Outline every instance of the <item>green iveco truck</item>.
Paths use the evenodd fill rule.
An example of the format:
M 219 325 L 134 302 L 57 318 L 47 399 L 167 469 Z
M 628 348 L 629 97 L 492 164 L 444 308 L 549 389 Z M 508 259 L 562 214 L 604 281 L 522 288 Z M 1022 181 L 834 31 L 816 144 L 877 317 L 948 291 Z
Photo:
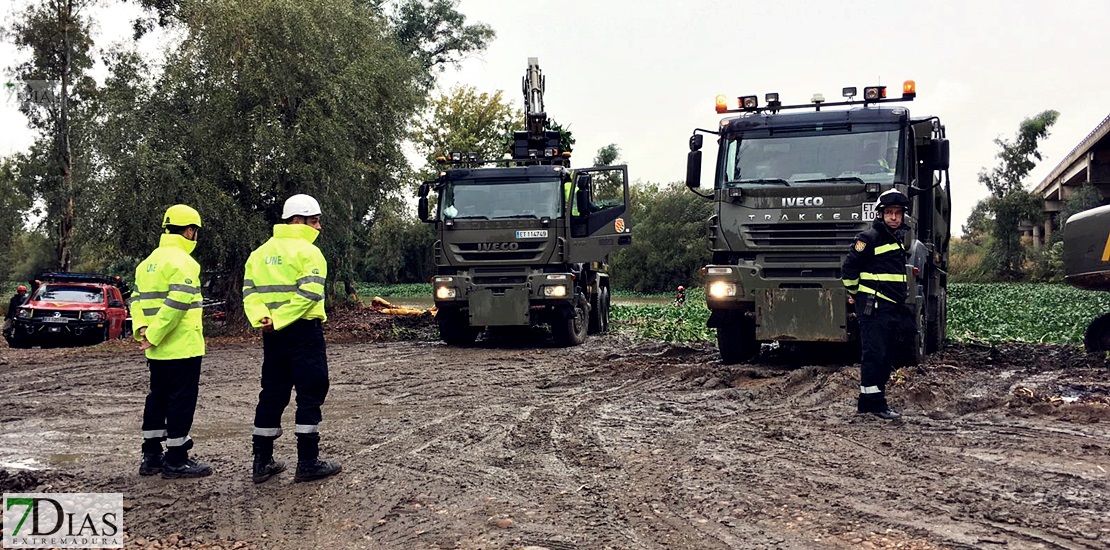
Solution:
M 912 208 L 905 221 L 910 227 L 904 243 L 912 258 L 906 268 L 910 288 L 906 306 L 914 313 L 918 330 L 902 364 L 911 364 L 942 345 L 945 332 L 947 272 L 951 208 L 948 174 L 949 145 L 938 117 L 913 118 L 906 108 L 889 104 L 915 98 L 915 82 L 905 81 L 901 98 L 887 98 L 885 86 L 864 87 L 862 99 L 856 100 L 857 88 L 843 88 L 843 101 L 827 102 L 817 93 L 809 104 L 783 105 L 776 94 L 767 94 L 762 107 L 757 96 L 740 96 L 736 108 L 730 108 L 724 95 L 717 98 L 717 112 L 731 114 L 720 121 L 717 131 L 696 129 L 688 142 L 687 186 L 716 204 L 707 230 L 713 262 L 703 268 L 710 317 L 707 325 L 715 329 L 723 363 L 736 363 L 753 359 L 763 343 L 858 342 L 858 326 L 841 279 L 841 265 L 856 235 L 870 226 L 876 214 L 873 206 L 881 193 L 894 187 L 911 197 Z M 703 134 L 717 135 L 717 161 L 712 193 L 700 193 Z
M 610 287 L 607 260 L 609 254 L 633 242 L 627 212 L 629 192 L 626 165 L 571 170 L 569 151 L 560 151 L 559 132 L 547 130 L 543 101 L 544 80 L 536 58 L 531 58 L 523 81 L 528 130 L 515 132 L 510 159 L 489 161 L 467 153 L 451 152 L 436 180 L 424 182 L 418 193 L 418 217 L 436 226 L 434 296 L 441 339 L 451 345 L 470 345 L 484 328 L 550 325 L 555 342 L 561 346 L 581 345 L 589 333 L 606 332 L 609 322 Z M 433 191 L 438 197 L 433 211 L 428 196 Z

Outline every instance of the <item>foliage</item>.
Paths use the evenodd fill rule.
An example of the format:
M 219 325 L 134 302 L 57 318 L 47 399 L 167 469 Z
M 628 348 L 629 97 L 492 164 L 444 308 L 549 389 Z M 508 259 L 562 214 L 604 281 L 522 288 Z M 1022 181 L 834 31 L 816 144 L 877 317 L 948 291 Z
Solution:
M 1043 246 L 1032 248 L 1027 251 L 1028 259 L 1027 269 L 1030 281 L 1034 282 L 1055 283 L 1064 283 L 1063 260 L 1063 241 L 1054 234 L 1052 239 Z
M 706 327 L 709 313 L 704 301 L 704 295 L 696 295 L 690 293 L 685 306 L 675 306 L 669 303 L 657 305 L 640 304 L 630 305 L 613 304 L 611 308 L 611 325 L 618 333 L 631 334 L 640 338 L 670 342 L 710 341 L 715 340 L 715 331 Z
M 1065 199 L 1058 220 L 1058 227 L 1063 228 L 1069 218 L 1074 214 L 1103 205 L 1103 199 L 1098 189 L 1089 182 L 1085 182 Z M 1060 233 L 1054 233 L 1052 237 L 1057 238 Z
M 77 213 L 92 207 L 96 197 L 90 190 L 91 169 L 88 163 L 88 125 L 93 115 L 89 110 L 97 90 L 95 83 L 87 74 L 93 63 L 91 52 L 93 44 L 89 31 L 91 22 L 82 12 L 93 4 L 93 0 L 50 0 L 37 4 L 31 4 L 9 26 L 16 48 L 30 52 L 30 59 L 11 69 L 21 83 L 19 108 L 36 134 L 36 140 L 29 154 L 17 156 L 19 177 L 23 178 L 22 186 L 30 191 L 35 203 L 41 205 L 40 223 L 50 236 L 50 243 L 55 250 L 56 266 L 68 270 L 72 265 L 77 245 L 75 239 L 79 231 Z
M 10 158 L 0 160 L 0 257 L 9 258 L 8 262 L 0 264 L 0 280 L 13 276 L 13 263 L 10 259 L 19 257 L 12 253 L 13 242 L 24 233 L 22 212 L 26 210 L 30 204 L 29 194 L 19 187 L 18 161 Z
M 433 69 L 443 70 L 446 64 L 456 64 L 468 55 L 483 50 L 496 34 L 489 25 L 481 24 L 467 24 L 465 16 L 457 10 L 459 0 L 399 0 L 395 2 L 384 2 L 380 0 L 363 0 L 376 11 L 381 12 L 388 6 L 394 8 L 387 13 L 397 44 L 418 62 L 427 78 L 425 84 L 430 87 Z
M 978 175 L 979 182 L 985 185 L 991 193 L 987 207 L 994 216 L 987 253 L 983 257 L 983 272 L 995 273 L 1000 280 L 1018 280 L 1022 278 L 1026 254 L 1020 238 L 1019 223 L 1025 220 L 1035 224 L 1042 222 L 1043 202 L 1023 187 L 1023 180 L 1042 157 L 1037 148 L 1038 142 L 1048 136 L 1048 130 L 1058 118 L 1058 112 L 1047 110 L 1035 116 L 1022 121 L 1014 141 L 997 138 L 993 141 L 1002 149 L 997 156 L 1000 160 L 999 165 L 989 171 L 984 169 Z
M 668 292 L 679 285 L 692 286 L 699 280 L 700 268 L 709 262 L 710 256 L 705 239 L 706 221 L 712 211 L 712 203 L 688 192 L 680 182 L 663 185 L 650 183 L 633 185 L 631 192 L 629 217 L 633 228 L 633 244 L 613 255 L 611 259 L 614 286 L 638 292 Z
M 363 298 L 371 298 L 375 296 L 386 297 L 404 297 L 408 298 L 412 297 L 429 298 L 433 297 L 433 289 L 430 283 L 389 284 L 367 283 L 360 283 L 356 285 L 358 295 Z
M 492 93 L 480 92 L 472 86 L 457 86 L 432 101 L 428 112 L 424 118 L 416 123 L 410 134 L 417 149 L 426 158 L 426 165 L 421 176 L 422 180 L 430 179 L 439 169 L 436 157 L 452 151 L 476 152 L 482 160 L 500 159 L 510 150 L 513 130 L 522 124 L 524 113 L 504 98 L 501 90 Z
M 1083 334 L 1091 320 L 1110 310 L 1110 293 L 1087 291 L 1056 284 L 954 284 L 949 287 L 948 307 L 948 337 L 957 341 L 977 341 L 994 343 L 1006 341 L 1049 343 L 1061 344 L 1066 343 L 1077 344 L 1082 342 Z
M 953 237 L 950 243 L 948 269 L 950 280 L 954 282 L 982 282 L 987 279 L 981 271 L 982 259 L 985 247 L 968 238 Z
M 433 246 L 436 238 L 433 225 L 416 220 L 410 213 L 391 212 L 380 217 L 370 237 L 363 267 L 360 270 L 361 279 L 391 284 L 418 281 L 427 281 L 434 273 Z

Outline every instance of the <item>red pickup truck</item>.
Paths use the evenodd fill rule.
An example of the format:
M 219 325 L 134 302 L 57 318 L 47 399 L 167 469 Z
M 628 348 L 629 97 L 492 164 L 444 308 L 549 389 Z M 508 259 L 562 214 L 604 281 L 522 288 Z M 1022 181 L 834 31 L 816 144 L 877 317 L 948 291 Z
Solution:
M 92 345 L 111 339 L 123 337 L 128 323 L 129 313 L 120 290 L 109 278 L 96 275 L 66 273 L 42 275 L 42 282 L 34 291 L 27 302 L 19 308 L 11 329 L 5 336 L 11 348 L 27 348 L 37 345 L 45 347 L 84 345 Z

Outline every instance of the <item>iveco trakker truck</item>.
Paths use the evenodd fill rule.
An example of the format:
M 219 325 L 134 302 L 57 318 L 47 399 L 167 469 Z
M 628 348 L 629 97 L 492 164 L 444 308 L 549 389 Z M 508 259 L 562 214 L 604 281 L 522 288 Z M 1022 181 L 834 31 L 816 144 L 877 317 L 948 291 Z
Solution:
M 910 291 L 905 306 L 911 310 L 918 329 L 902 363 L 911 364 L 942 345 L 945 331 L 947 273 L 951 202 L 948 178 L 949 148 L 943 125 L 937 117 L 913 118 L 908 109 L 891 103 L 912 100 L 916 94 L 914 81 L 905 81 L 901 98 L 887 98 L 885 86 L 866 87 L 858 101 L 856 88 L 843 88 L 843 101 L 827 102 L 817 93 L 809 104 L 783 105 L 777 94 L 767 94 L 761 106 L 757 96 L 741 96 L 733 109 L 723 95 L 717 98 L 717 112 L 726 114 L 715 131 L 696 129 L 689 141 L 687 186 L 716 204 L 707 230 L 713 262 L 703 268 L 710 317 L 707 325 L 715 329 L 723 363 L 744 362 L 757 354 L 762 343 L 858 342 L 858 325 L 841 279 L 841 265 L 856 235 L 873 224 L 876 200 L 883 191 L 895 188 L 912 198 L 904 244 L 911 258 L 906 270 Z M 700 193 L 703 133 L 717 136 L 716 167 L 711 193 Z
M 629 191 L 626 165 L 571 170 L 569 151 L 560 150 L 560 133 L 545 129 L 547 119 L 543 107 L 544 80 L 536 58 L 531 58 L 523 81 L 528 130 L 515 132 L 510 159 L 488 161 L 463 152 L 451 152 L 437 178 L 422 185 L 418 195 L 418 217 L 436 225 L 434 295 L 441 339 L 451 345 L 471 344 L 484 328 L 550 325 L 556 344 L 567 346 L 581 344 L 589 333 L 606 332 L 609 320 L 610 286 L 607 261 L 609 254 L 631 244 L 632 238 L 627 212 Z M 438 198 L 433 212 L 428 197 L 433 191 Z

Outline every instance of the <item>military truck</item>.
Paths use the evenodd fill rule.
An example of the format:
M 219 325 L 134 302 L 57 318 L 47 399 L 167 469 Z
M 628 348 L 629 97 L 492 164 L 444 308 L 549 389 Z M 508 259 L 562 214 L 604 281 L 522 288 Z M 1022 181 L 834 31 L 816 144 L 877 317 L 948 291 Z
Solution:
M 514 132 L 510 159 L 484 160 L 466 152 L 452 152 L 440 159 L 443 166 L 436 179 L 424 182 L 418 193 L 418 217 L 436 226 L 437 239 L 434 245 L 435 274 L 432 280 L 441 340 L 452 345 L 470 345 L 484 328 L 525 327 L 547 324 L 558 346 L 583 344 L 588 334 L 606 332 L 609 326 L 610 286 L 607 255 L 633 242 L 627 211 L 629 193 L 627 169 L 625 165 L 571 170 L 569 151 L 560 150 L 560 133 L 548 130 L 543 103 L 544 80 L 536 58 L 530 58 L 523 82 L 528 130 Z M 429 201 L 430 192 L 436 193 L 434 212 Z
M 1067 283 L 1078 288 L 1103 291 L 1110 290 L 1110 206 L 1101 206 L 1072 215 L 1065 223 L 1064 230 L 1063 258 L 1065 278 Z M 1084 345 L 1088 352 L 1110 351 L 1110 313 L 1104 313 L 1089 324 L 1084 335 Z
M 843 101 L 829 102 L 816 93 L 809 104 L 783 105 L 777 93 L 766 94 L 762 107 L 757 96 L 739 96 L 736 108 L 731 109 L 725 96 L 717 96 L 716 112 L 731 115 L 721 119 L 717 130 L 696 129 L 689 140 L 686 186 L 716 203 L 707 228 L 713 262 L 703 268 L 710 317 L 707 326 L 715 328 L 722 362 L 735 363 L 753 359 L 764 343 L 858 343 L 858 325 L 841 278 L 841 265 L 856 235 L 873 224 L 876 200 L 882 192 L 894 188 L 911 196 L 912 208 L 905 221 L 910 227 L 904 243 L 912 258 L 906 268 L 910 291 L 905 306 L 911 310 L 918 328 L 902 364 L 912 364 L 942 345 L 946 328 L 946 296 L 951 207 L 950 185 L 948 180 L 949 148 L 943 124 L 936 116 L 913 118 L 905 107 L 888 105 L 916 97 L 916 83 L 906 80 L 899 98 L 887 98 L 885 86 L 866 86 L 859 101 L 856 87 L 842 89 Z M 717 158 L 712 193 L 700 193 L 703 134 L 717 135 Z

